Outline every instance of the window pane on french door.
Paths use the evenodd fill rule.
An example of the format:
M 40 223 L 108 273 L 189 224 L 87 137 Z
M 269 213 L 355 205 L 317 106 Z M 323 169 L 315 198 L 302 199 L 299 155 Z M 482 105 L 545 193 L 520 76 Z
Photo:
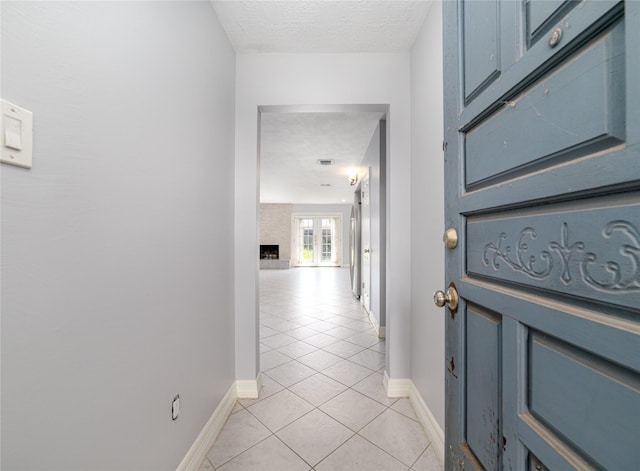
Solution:
M 334 235 L 335 227 L 335 218 L 323 218 L 321 221 L 322 247 L 321 248 L 321 262 L 328 262 L 330 263 L 335 261 Z
M 332 234 L 330 229 L 322 228 L 322 243 L 321 260 L 324 262 L 330 261 L 332 252 Z
M 306 263 L 312 263 L 314 260 L 314 242 L 313 219 L 301 219 L 300 225 L 302 233 L 303 251 L 302 261 Z

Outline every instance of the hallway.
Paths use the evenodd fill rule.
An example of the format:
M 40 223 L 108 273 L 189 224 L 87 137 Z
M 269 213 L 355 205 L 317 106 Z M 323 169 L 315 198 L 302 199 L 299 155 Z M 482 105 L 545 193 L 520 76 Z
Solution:
M 360 304 L 351 294 L 348 269 L 324 268 L 300 268 L 289 270 L 261 270 L 260 275 L 261 290 L 260 308 L 261 369 L 263 373 L 263 387 L 260 398 L 255 400 L 239 400 L 200 470 L 232 471 L 359 470 L 399 470 L 430 471 L 441 469 L 407 398 L 388 399 L 382 387 L 385 343 L 378 338 Z

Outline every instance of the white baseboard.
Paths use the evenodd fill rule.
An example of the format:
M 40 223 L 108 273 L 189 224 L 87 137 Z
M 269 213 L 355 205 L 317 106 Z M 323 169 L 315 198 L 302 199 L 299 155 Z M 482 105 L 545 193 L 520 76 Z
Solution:
M 444 455 L 445 451 L 444 432 L 438 423 L 411 379 L 401 379 L 389 378 L 388 374 L 385 370 L 383 378 L 383 383 L 387 392 L 387 396 L 391 398 L 400 397 L 408 397 L 424 430 L 434 452 L 442 467 L 444 466 Z
M 369 320 L 373 327 L 376 332 L 377 336 L 380 338 L 385 338 L 386 336 L 386 328 L 383 326 L 381 327 L 378 320 L 373 313 L 373 311 L 367 311 L 365 308 L 365 312 L 367 312 Z
M 237 395 L 237 386 L 234 382 L 207 422 L 180 464 L 176 471 L 197 471 L 202 463 L 205 459 L 207 453 L 215 441 L 232 411 L 236 401 Z
M 255 380 L 236 380 L 237 392 L 237 397 L 244 399 L 255 399 L 259 397 L 259 393 L 262 387 L 262 373 L 259 373 Z
M 405 397 L 409 397 L 411 390 L 410 384 L 412 380 L 408 379 L 398 379 L 389 377 L 386 370 L 383 377 L 383 384 L 386 390 L 387 397 L 394 398 Z
M 438 423 L 414 384 L 411 380 L 410 385 L 411 389 L 409 398 L 419 420 L 425 431 L 428 438 L 431 442 L 431 446 L 442 467 L 444 466 L 445 452 L 444 432 Z
M 375 331 L 377 336 L 380 337 L 379 333 L 380 329 L 380 326 L 377 320 L 372 311 L 366 311 L 366 309 L 365 308 L 365 312 L 367 312 L 369 320 Z

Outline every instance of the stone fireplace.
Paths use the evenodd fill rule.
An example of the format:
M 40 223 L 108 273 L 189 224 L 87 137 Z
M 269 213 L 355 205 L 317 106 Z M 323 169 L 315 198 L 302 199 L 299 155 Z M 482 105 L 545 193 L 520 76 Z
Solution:
M 272 204 L 260 203 L 260 214 L 259 261 L 261 269 L 286 269 L 290 268 L 292 204 Z
M 279 260 L 279 245 L 260 245 L 260 260 Z

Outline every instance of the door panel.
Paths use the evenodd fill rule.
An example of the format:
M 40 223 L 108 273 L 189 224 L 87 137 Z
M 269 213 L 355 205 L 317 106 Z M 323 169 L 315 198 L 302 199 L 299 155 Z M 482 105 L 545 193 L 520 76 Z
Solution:
M 537 294 L 515 287 L 511 288 L 503 284 L 477 280 L 465 277 L 457 285 L 460 296 L 464 299 L 474 299 L 486 308 L 496 312 L 508 312 L 508 318 L 520 324 L 545 332 L 554 337 L 561 337 L 566 341 L 632 370 L 640 371 L 640 345 L 638 335 L 637 308 L 633 311 L 619 310 L 611 306 L 600 306 L 589 303 L 585 305 L 562 301 L 542 294 Z M 526 340 L 526 330 L 524 336 L 522 342 Z
M 499 109 L 550 70 L 567 59 L 616 22 L 624 17 L 625 3 L 621 1 L 580 1 L 567 13 L 548 25 L 549 31 L 559 27 L 563 30 L 561 40 L 555 47 L 550 47 L 548 43 L 550 32 L 544 35 L 544 39 L 528 46 L 525 31 L 518 28 L 526 23 L 522 16 L 526 9 L 524 0 L 518 1 L 498 1 L 500 20 L 500 40 L 501 64 L 499 76 L 478 95 L 459 108 L 456 121 L 460 130 L 467 130 L 474 126 L 476 121 Z M 458 0 L 447 8 L 454 16 L 450 21 L 452 27 L 461 28 L 463 11 L 468 5 L 478 3 L 494 3 L 483 0 L 466 2 Z M 444 66 L 456 68 L 450 72 L 458 74 L 459 70 L 458 58 L 465 56 L 465 50 L 456 46 L 456 62 Z M 459 87 L 455 100 L 459 103 L 462 92 Z M 468 21 L 483 22 L 479 17 L 471 17 Z M 445 41 L 458 40 L 446 33 Z M 445 56 L 447 61 L 452 56 Z
M 640 306 L 640 279 L 638 275 L 638 263 L 640 251 L 640 229 L 637 225 L 640 208 L 638 193 L 633 193 L 623 198 L 594 198 L 577 202 L 543 206 L 534 209 L 520 210 L 484 217 L 468 217 L 467 222 L 467 271 L 469 275 L 487 277 L 515 283 L 538 289 L 632 309 Z
M 640 451 L 637 446 L 640 442 L 640 430 L 637 412 L 637 396 L 640 391 L 640 379 L 637 374 L 545 334 L 533 330 L 530 335 L 528 388 L 529 392 L 528 406 L 531 414 L 556 432 L 555 433 L 587 459 L 590 457 L 606 469 L 633 469 L 640 461 Z M 632 453 L 620 453 L 620 450 L 630 450 Z
M 500 460 L 499 443 L 501 435 L 500 429 L 501 405 L 500 385 L 502 380 L 501 375 L 501 317 L 475 306 L 468 305 L 466 322 L 467 356 L 466 361 L 467 365 L 466 394 L 468 398 L 466 416 L 468 444 L 470 449 L 481 464 L 487 469 L 497 469 Z
M 466 72 L 464 78 L 466 102 L 471 101 L 472 97 L 478 94 L 500 75 L 500 40 L 499 15 L 498 0 L 481 2 L 471 2 L 465 5 L 464 12 L 464 67 Z M 484 21 L 481 28 L 471 19 L 481 17 Z
M 319 264 L 322 265 L 337 265 L 337 232 L 336 228 L 337 222 L 336 218 L 320 218 L 320 225 L 319 234 L 320 236 L 318 240 L 319 244 L 318 251 L 320 259 Z
M 314 265 L 316 260 L 315 241 L 315 222 L 313 218 L 302 218 L 297 220 L 297 224 L 298 228 L 296 240 L 297 240 L 297 265 Z
M 461 300 L 455 311 L 446 311 L 446 469 L 600 469 L 633 470 L 640 461 L 640 288 L 640 121 L 637 110 L 640 105 L 640 2 L 610 2 L 525 0 L 517 2 L 469 1 L 444 2 L 446 227 L 459 230 L 458 246 L 446 252 L 446 281 L 456 286 Z M 563 30 L 558 43 L 548 40 L 556 27 Z
M 554 70 L 502 106 L 499 111 L 490 116 L 465 134 L 466 144 L 465 170 L 467 187 L 472 188 L 481 182 L 490 183 L 517 175 L 570 159 L 574 159 L 624 142 L 625 95 L 624 88 L 611 85 L 620 82 L 624 75 L 624 33 L 623 22 L 616 27 L 564 65 Z

